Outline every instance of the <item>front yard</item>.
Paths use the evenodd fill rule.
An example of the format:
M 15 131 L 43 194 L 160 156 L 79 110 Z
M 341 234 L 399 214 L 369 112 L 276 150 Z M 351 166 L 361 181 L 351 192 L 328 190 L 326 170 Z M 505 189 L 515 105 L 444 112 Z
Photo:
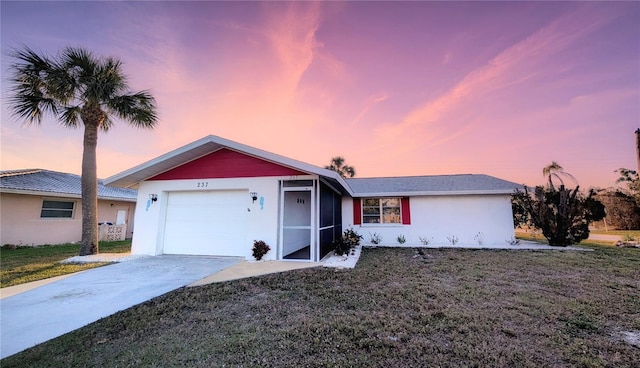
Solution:
M 201 367 L 224 366 L 307 366 L 422 367 L 430 366 L 477 367 L 636 367 L 640 359 L 640 348 L 623 340 L 640 331 L 640 250 L 596 247 L 594 252 L 433 249 L 365 249 L 356 268 L 352 270 L 314 268 L 177 290 L 10 357 L 1 362 L 3 367 L 133 366 L 188 366 Z
M 6 247 L 0 247 L 0 287 L 7 287 L 67 274 L 105 265 L 107 263 L 64 264 L 58 263 L 65 259 L 79 254 L 80 244 L 65 244 L 63 245 L 47 245 L 35 247 L 20 247 L 16 249 L 10 249 Z M 101 253 L 123 253 L 130 252 L 131 246 L 131 240 L 124 241 L 100 242 L 99 247 Z

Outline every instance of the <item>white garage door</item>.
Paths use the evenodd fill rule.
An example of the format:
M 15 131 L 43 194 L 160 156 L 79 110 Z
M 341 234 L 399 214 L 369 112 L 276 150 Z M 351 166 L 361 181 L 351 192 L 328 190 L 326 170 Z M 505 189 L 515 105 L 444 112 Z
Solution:
M 170 254 L 209 255 L 232 256 L 245 256 L 250 250 L 251 245 L 246 242 L 248 218 L 247 202 L 250 198 L 248 191 L 238 190 L 230 191 L 215 191 L 173 192 L 169 193 L 166 216 L 163 253 Z

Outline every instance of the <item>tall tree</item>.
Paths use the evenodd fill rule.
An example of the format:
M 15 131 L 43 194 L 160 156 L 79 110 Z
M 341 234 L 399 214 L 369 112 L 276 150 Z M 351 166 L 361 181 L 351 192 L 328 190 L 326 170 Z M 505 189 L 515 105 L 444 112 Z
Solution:
M 637 171 L 635 172 L 640 172 L 640 129 L 638 129 L 633 133 L 635 134 L 636 152 L 636 157 Z
M 349 178 L 356 176 L 356 172 L 354 167 L 345 164 L 345 159 L 341 156 L 336 156 L 331 159 L 331 164 L 324 167 L 330 170 L 335 171 L 344 178 L 350 177 Z
M 569 177 L 576 181 L 571 175 L 563 171 L 561 166 L 553 162 L 543 169 L 543 174 L 548 177 L 549 183 L 547 187 L 537 186 L 532 194 L 527 187 L 524 187 L 524 192 L 517 191 L 513 196 L 512 206 L 515 226 L 527 222 L 542 230 L 543 235 L 548 239 L 550 245 L 563 246 L 574 244 L 589 237 L 589 224 L 605 217 L 605 209 L 601 202 L 594 199 L 595 192 L 591 190 L 586 197 L 580 193 L 578 184 L 574 189 L 566 189 L 562 177 Z M 562 183 L 557 187 L 553 184 L 554 178 Z
M 569 178 L 578 186 L 577 180 L 570 174 L 564 171 L 563 167 L 553 160 L 550 165 L 545 166 L 542 171 L 544 177 L 546 177 L 548 181 L 548 185 L 550 189 L 555 189 L 554 181 L 560 182 L 560 185 L 563 186 L 565 185 L 563 178 Z
M 122 68 L 122 61 L 109 57 L 105 58 L 96 56 L 84 48 L 65 48 L 54 58 L 39 54 L 27 47 L 12 52 L 14 61 L 11 66 L 11 75 L 12 91 L 8 102 L 15 116 L 23 120 L 26 125 L 41 124 L 44 116 L 49 114 L 59 121 L 65 127 L 76 128 L 83 124 L 84 130 L 81 181 L 82 193 L 82 235 L 80 255 L 98 254 L 97 193 L 97 173 L 96 154 L 98 131 L 108 131 L 113 124 L 113 118 L 121 119 L 138 128 L 153 128 L 158 121 L 155 100 L 147 91 L 129 92 L 128 84 Z

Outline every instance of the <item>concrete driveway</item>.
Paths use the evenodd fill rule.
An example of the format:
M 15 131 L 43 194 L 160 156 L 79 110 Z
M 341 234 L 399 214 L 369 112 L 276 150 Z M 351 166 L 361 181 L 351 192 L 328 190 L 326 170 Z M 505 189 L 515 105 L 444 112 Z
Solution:
M 12 355 L 28 348 L 84 326 L 97 320 L 194 282 L 239 262 L 241 258 L 194 256 L 163 256 L 147 257 L 88 270 L 20 294 L 5 298 L 0 301 L 0 359 Z

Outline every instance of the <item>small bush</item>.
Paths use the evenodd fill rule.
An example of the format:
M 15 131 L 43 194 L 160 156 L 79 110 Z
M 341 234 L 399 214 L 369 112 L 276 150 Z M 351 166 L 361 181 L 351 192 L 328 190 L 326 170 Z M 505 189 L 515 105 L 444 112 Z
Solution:
M 348 255 L 352 248 L 353 248 L 352 245 L 347 242 L 346 242 L 344 238 L 341 237 L 332 242 L 332 246 L 336 255 L 342 256 L 343 255 Z
M 270 251 L 271 247 L 264 242 L 265 241 L 259 240 L 254 240 L 254 244 L 252 250 L 252 254 L 255 259 L 259 261 L 260 260 Z
M 427 238 L 426 236 L 424 237 L 419 237 L 420 242 L 424 245 L 425 245 L 425 246 L 429 244 L 429 242 L 433 239 L 431 238 Z
M 376 233 L 371 234 L 370 232 L 370 242 L 373 244 L 380 244 L 382 240 L 382 236 L 380 234 Z
M 474 240 L 479 244 L 477 245 L 483 245 L 484 243 L 485 238 L 483 233 L 481 232 L 479 232 L 474 236 Z
M 403 244 L 407 241 L 406 240 L 405 236 L 401 234 L 397 237 L 397 241 L 399 244 Z
M 364 237 L 360 235 L 357 232 L 350 228 L 344 231 L 343 236 L 332 242 L 332 246 L 334 250 L 337 255 L 344 255 L 349 253 L 355 246 L 359 245 L 361 240 Z
M 517 237 L 513 237 L 510 239 L 505 240 L 506 243 L 510 245 L 519 245 L 520 243 L 520 239 L 515 238 Z
M 356 231 L 351 228 L 350 228 L 346 230 L 345 230 L 342 237 L 345 241 L 346 242 L 354 247 L 360 244 L 360 242 L 363 238 L 363 236 L 359 235 Z
M 456 245 L 454 244 L 458 243 L 459 239 L 457 236 L 453 235 L 449 236 L 447 236 L 447 239 L 451 245 Z

